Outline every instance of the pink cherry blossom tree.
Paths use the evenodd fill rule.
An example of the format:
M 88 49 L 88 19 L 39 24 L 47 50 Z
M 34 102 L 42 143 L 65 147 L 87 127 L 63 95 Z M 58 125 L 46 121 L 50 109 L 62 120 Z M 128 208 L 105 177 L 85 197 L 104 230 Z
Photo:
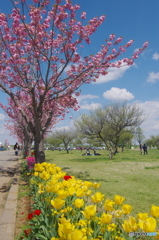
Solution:
M 19 110 L 24 120 L 31 130 L 34 137 L 35 147 L 35 156 L 37 162 L 43 162 L 45 159 L 43 144 L 44 137 L 50 126 L 56 122 L 56 117 L 63 116 L 68 108 L 78 109 L 78 103 L 72 94 L 74 93 L 77 97 L 80 93 L 78 90 L 82 84 L 94 82 L 102 75 L 108 75 L 110 67 L 120 68 L 123 64 L 128 65 L 132 65 L 134 60 L 149 45 L 146 41 L 142 47 L 129 58 L 121 58 L 120 55 L 126 51 L 126 49 L 132 45 L 133 39 L 122 45 L 122 37 L 116 37 L 113 33 L 109 36 L 96 54 L 86 56 L 81 54 L 83 47 L 91 43 L 91 36 L 105 20 L 105 16 L 96 17 L 86 22 L 86 12 L 80 12 L 80 6 L 76 4 L 74 6 L 70 0 L 56 0 L 52 1 L 44 0 L 31 0 L 33 5 L 29 5 L 28 0 L 17 0 L 16 2 L 9 0 L 13 5 L 12 13 L 9 16 L 4 13 L 0 13 L 0 51 L 1 55 L 0 62 L 0 87 L 4 92 L 10 96 L 15 105 Z M 25 102 L 28 96 L 28 102 Z
M 0 106 L 4 111 L 8 117 L 8 118 L 6 121 L 5 127 L 10 131 L 10 135 L 14 137 L 14 138 L 18 140 L 18 143 L 21 143 L 23 147 L 23 158 L 26 158 L 26 155 L 31 153 L 31 145 L 33 141 L 33 135 L 29 127 L 30 126 L 26 124 L 25 120 L 22 115 L 18 108 L 17 109 L 12 99 L 8 99 L 8 106 L 4 106 L 4 105 L 0 103 Z

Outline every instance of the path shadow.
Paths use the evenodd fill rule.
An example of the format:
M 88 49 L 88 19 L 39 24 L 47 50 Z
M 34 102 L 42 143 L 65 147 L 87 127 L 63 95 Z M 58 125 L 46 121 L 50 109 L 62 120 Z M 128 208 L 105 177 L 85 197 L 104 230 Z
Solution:
M 90 178 L 90 176 L 89 172 L 85 171 L 86 172 L 78 172 L 74 173 L 73 171 L 69 171 L 69 167 L 67 167 L 63 168 L 63 169 L 67 170 L 67 174 L 70 175 L 75 176 L 73 177 L 78 178 L 84 181 L 99 182 L 110 182 L 115 183 L 119 181 L 117 180 L 111 181 L 101 178 L 93 178 L 95 179 Z
M 12 183 L 13 185 L 17 185 L 18 183 L 18 178 L 16 177 L 12 179 Z
M 4 162 L 2 161 L 8 162 L 6 161 L 14 162 L 19 160 L 19 158 L 13 159 L 12 157 L 11 159 L 5 160 L 0 160 L 0 162 Z
M 62 168 L 62 171 L 65 171 L 71 169 L 69 167 L 66 167 Z
M 15 158 L 17 159 L 9 159 L 5 161 L 19 161 L 19 158 Z
M 96 157 L 90 157 L 82 156 L 82 158 L 72 159 L 68 161 L 75 162 L 94 162 L 100 160 L 100 158 Z
M 10 188 L 10 184 L 6 184 L 4 185 L 0 188 L 0 192 L 3 193 L 8 192 Z
M 16 174 L 19 174 L 20 172 L 20 168 L 19 167 L 20 165 L 19 164 L 14 167 L 10 167 L 4 168 L 5 167 L 0 167 L 0 176 L 6 177 L 4 176 L 9 177 L 7 176 L 12 177 Z
M 105 180 L 107 179 L 94 179 L 88 178 L 90 179 L 82 179 L 82 180 L 94 182 L 110 182 L 114 183 L 119 182 L 117 180 L 111 181 Z

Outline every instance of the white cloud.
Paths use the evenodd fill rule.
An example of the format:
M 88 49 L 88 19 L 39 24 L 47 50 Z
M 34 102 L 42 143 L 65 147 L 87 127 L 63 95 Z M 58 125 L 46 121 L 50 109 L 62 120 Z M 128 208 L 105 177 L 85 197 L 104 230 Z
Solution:
M 98 103 L 94 103 L 94 102 L 90 104 L 85 104 L 80 106 L 80 109 L 92 110 L 98 108 L 102 107 L 100 106 L 102 105 Z
M 5 115 L 0 113 L 0 120 L 3 120 L 5 117 Z
M 157 60 L 159 59 L 159 52 L 158 54 L 157 52 L 153 54 L 152 59 Z
M 123 65 L 123 63 L 120 68 L 112 67 L 111 66 L 108 70 L 108 74 L 104 76 L 105 75 L 100 75 L 100 76 L 95 83 L 94 81 L 93 84 L 97 84 L 104 83 L 114 80 L 115 80 L 122 77 L 125 72 L 131 67 L 127 65 Z
M 117 87 L 112 87 L 111 89 L 103 93 L 103 97 L 110 100 L 114 101 L 118 101 L 131 100 L 134 98 L 134 95 L 125 89 L 115 88 Z
M 81 95 L 77 97 L 76 98 L 79 104 L 82 100 L 86 99 L 90 99 L 99 98 L 98 96 L 90 94 L 85 94 L 87 95 Z
M 159 72 L 155 73 L 153 72 L 149 72 L 149 77 L 148 75 L 147 82 L 149 82 L 154 83 L 159 80 Z
M 56 127 L 51 130 L 55 131 L 54 130 L 56 131 L 63 130 L 69 130 L 70 128 L 70 126 L 64 126 L 60 127 Z

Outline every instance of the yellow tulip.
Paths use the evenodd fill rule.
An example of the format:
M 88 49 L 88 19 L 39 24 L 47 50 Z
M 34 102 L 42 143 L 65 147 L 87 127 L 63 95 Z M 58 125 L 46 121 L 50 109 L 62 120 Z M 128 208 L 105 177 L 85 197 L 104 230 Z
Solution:
M 116 235 L 115 240 L 125 240 L 125 238 L 117 236 Z
M 38 172 L 34 172 L 34 174 L 33 175 L 37 177 L 39 174 Z
M 61 184 L 57 183 L 53 185 L 52 188 L 52 192 L 57 193 L 60 187 L 60 185 Z
M 59 212 L 62 213 L 72 212 L 73 208 L 71 207 L 67 207 L 65 208 L 60 210 Z
M 69 193 L 63 189 L 59 189 L 59 191 L 57 193 L 59 198 L 64 199 L 68 196 Z
M 138 225 L 135 218 L 131 216 L 129 218 L 130 223 L 131 221 L 132 226 L 132 230 L 133 232 L 137 231 L 138 227 Z
M 47 164 L 48 163 L 45 162 L 41 163 L 41 166 L 46 166 Z
M 47 171 L 41 171 L 43 172 L 39 173 L 39 177 L 45 180 L 48 180 L 50 178 L 50 174 L 47 173 Z
M 130 220 L 124 220 L 124 224 L 123 222 L 122 226 L 125 232 L 129 232 L 128 233 L 132 231 L 133 227 L 132 229 L 132 224 Z
M 88 227 L 84 227 L 80 230 L 82 230 L 83 234 L 89 236 L 87 235 L 92 236 L 93 231 L 92 228 L 87 226 Z
M 63 234 L 67 234 L 72 233 L 73 229 L 74 229 L 74 225 L 72 223 L 71 224 L 69 220 L 65 221 L 65 222 L 60 224 L 59 222 L 59 226 L 58 230 L 59 236 L 63 236 Z
M 148 213 L 138 213 L 137 216 L 137 218 L 143 221 L 145 221 L 148 217 Z
M 113 205 L 114 207 L 115 202 L 111 201 L 113 200 L 107 199 L 106 200 L 104 204 L 104 209 L 107 211 L 113 211 L 114 210 Z
M 87 226 L 88 222 L 87 220 L 81 220 L 83 219 L 79 220 L 78 225 L 83 227 Z
M 123 213 L 123 211 L 121 210 L 117 210 L 113 212 L 114 217 L 116 218 L 121 217 L 121 216 Z
M 88 189 L 88 187 L 86 186 L 82 186 L 81 188 L 85 193 Z
M 104 194 L 99 193 L 101 192 L 96 192 L 94 196 L 93 194 L 92 198 L 91 196 L 92 202 L 96 203 L 101 202 L 104 198 Z
M 44 167 L 39 163 L 37 163 L 36 165 L 35 163 L 34 170 L 35 171 L 41 172 L 44 171 Z
M 143 230 L 146 232 L 155 232 L 157 223 L 156 224 L 156 219 L 152 217 L 150 217 L 146 219 L 143 224 Z
M 60 167 L 56 167 L 56 171 L 59 172 L 61 171 L 61 168 Z
M 83 231 L 79 229 L 74 229 L 71 234 L 68 235 L 68 238 L 71 240 L 87 240 L 87 239 L 86 235 L 85 237 Z
M 92 186 L 96 189 L 100 187 L 101 183 L 93 183 L 93 185 Z
M 46 184 L 45 191 L 48 192 L 52 192 L 52 186 L 53 185 L 49 184 L 47 186 Z
M 71 195 L 71 196 L 75 194 L 76 191 L 75 188 L 71 187 L 67 189 L 69 190 L 68 191 L 69 195 Z
M 119 195 L 115 195 L 114 200 L 115 204 L 120 205 L 122 204 L 125 199 L 125 198 Z
M 132 210 L 132 206 L 130 205 L 126 204 L 122 206 L 123 213 L 125 214 L 129 214 L 131 211 Z
M 117 228 L 117 226 L 113 223 L 108 225 L 107 224 L 107 229 L 110 233 L 110 231 L 115 231 Z M 104 231 L 105 233 L 105 229 L 103 229 Z
M 78 208 L 81 208 L 84 204 L 84 200 L 82 199 L 77 199 L 74 201 L 74 205 Z
M 65 201 L 60 198 L 56 198 L 53 200 L 51 200 L 51 204 L 54 208 L 59 209 L 63 207 L 65 203 Z
M 152 205 L 151 208 L 150 212 L 152 216 L 156 218 L 159 217 L 159 206 Z
M 93 183 L 89 181 L 85 181 L 83 182 L 84 186 L 87 186 L 85 187 L 89 188 L 94 185 L 93 184 Z
M 90 206 L 86 206 L 84 210 L 85 211 L 82 211 L 83 214 L 86 219 L 88 220 L 92 217 L 95 216 L 96 212 L 96 205 L 88 205 Z
M 78 188 L 76 192 L 77 197 L 83 197 L 85 195 L 85 191 L 83 189 L 79 188 Z
M 143 223 L 145 222 L 139 219 L 138 225 L 140 229 L 141 228 L 143 231 Z
M 54 178 L 54 174 L 51 178 L 50 183 L 50 185 L 53 185 L 57 183 L 57 179 Z
M 85 194 L 86 196 L 90 196 L 92 193 L 91 189 L 90 191 L 89 189 Z
M 110 224 L 110 223 L 112 220 L 112 215 L 110 214 L 102 213 L 101 219 L 101 223 L 104 224 Z

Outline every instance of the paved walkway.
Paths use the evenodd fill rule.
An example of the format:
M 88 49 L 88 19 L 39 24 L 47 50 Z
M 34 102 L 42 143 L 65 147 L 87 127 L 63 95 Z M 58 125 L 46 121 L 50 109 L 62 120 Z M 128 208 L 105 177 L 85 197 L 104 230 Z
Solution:
M 16 217 L 17 199 L 18 189 L 19 173 L 18 175 L 19 167 L 19 157 L 15 156 L 14 154 L 14 150 L 9 150 L 7 151 L 0 151 L 0 239 L 5 240 L 14 240 L 14 236 L 15 226 Z

